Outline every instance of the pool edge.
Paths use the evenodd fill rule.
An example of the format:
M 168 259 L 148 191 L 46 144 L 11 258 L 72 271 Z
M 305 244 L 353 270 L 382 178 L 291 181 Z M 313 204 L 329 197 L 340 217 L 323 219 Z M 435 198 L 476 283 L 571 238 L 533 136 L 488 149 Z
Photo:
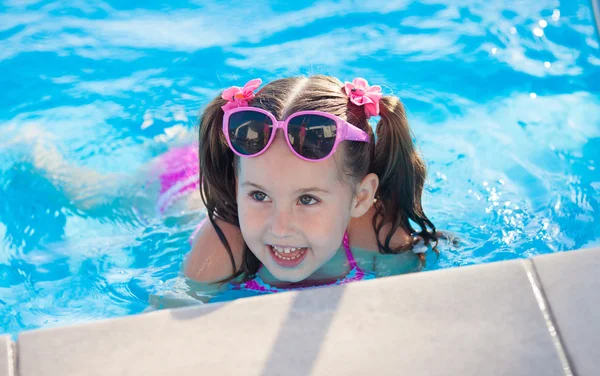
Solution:
M 600 0 L 590 0 L 591 2 L 593 17 L 595 22 L 596 30 L 598 39 L 600 39 Z
M 79 325 L 23 332 L 17 340 L 18 354 L 25 354 L 19 365 L 19 375 L 130 374 L 132 367 L 148 375 L 176 372 L 181 375 L 197 373 L 207 360 L 202 357 L 223 345 L 216 343 L 197 350 L 198 369 L 182 368 L 182 359 L 190 364 L 190 353 L 184 357 L 185 347 L 198 340 L 198 336 L 207 335 L 203 342 L 214 340 L 214 333 L 226 332 L 231 325 L 244 328 L 244 322 L 255 311 L 268 308 L 266 318 L 274 323 L 256 332 L 273 340 L 265 342 L 285 353 L 286 348 L 302 348 L 302 344 L 319 336 L 317 343 L 303 350 L 314 352 L 307 358 L 313 363 L 284 364 L 271 354 L 258 363 L 247 357 L 262 340 L 258 337 L 249 342 L 239 332 L 241 348 L 226 355 L 224 369 L 233 370 L 237 361 L 250 374 L 275 374 L 282 371 L 301 370 L 303 374 L 325 374 L 324 369 L 336 363 L 342 368 L 365 354 L 360 352 L 346 358 L 342 352 L 360 349 L 370 352 L 380 339 L 358 336 L 366 343 L 360 344 L 349 342 L 356 334 L 343 329 L 342 324 L 354 325 L 350 318 L 355 316 L 368 323 L 374 313 L 393 324 L 398 318 L 418 320 L 420 314 L 427 318 L 430 308 L 439 311 L 440 320 L 450 317 L 444 335 L 452 338 L 446 343 L 457 347 L 475 345 L 470 351 L 457 351 L 463 357 L 443 367 L 448 370 L 460 370 L 466 375 L 481 373 L 475 367 L 488 366 L 486 374 L 515 374 L 516 364 L 525 360 L 523 374 L 539 371 L 555 375 L 568 375 L 577 368 L 577 375 L 589 375 L 584 370 L 600 366 L 600 361 L 584 356 L 573 342 L 573 334 L 563 335 L 563 330 L 574 333 L 581 328 L 565 325 L 565 320 L 586 322 L 590 318 L 576 316 L 589 314 L 589 307 L 582 311 L 572 305 L 572 301 L 587 302 L 586 296 L 577 297 L 577 293 L 588 294 L 596 290 L 581 288 L 582 280 L 600 287 L 600 278 L 580 279 L 594 272 L 600 261 L 600 248 L 537 256 L 532 259 L 516 260 L 390 277 L 343 286 L 245 299 L 221 304 L 165 310 L 146 314 L 98 321 Z M 399 347 L 408 343 L 424 349 L 448 338 L 434 338 L 437 333 L 405 327 L 391 338 L 380 328 L 376 332 L 384 344 L 396 340 Z M 425 362 L 409 363 L 413 375 L 426 375 L 434 366 Z M 422 287 L 426 291 L 405 300 L 398 297 L 394 291 L 409 291 L 406 286 Z M 109 348 L 119 345 L 123 349 L 112 354 L 124 362 L 103 363 L 103 357 Z M 497 333 L 489 324 L 501 327 L 511 321 L 519 328 L 535 328 L 525 335 L 508 325 Z M 568 368 L 562 363 L 560 353 L 551 340 L 557 340 L 568 356 Z M 382 357 L 379 372 L 391 372 L 390 366 L 398 364 L 399 360 L 386 362 Z M 358 306 L 348 296 L 366 296 L 367 309 Z M 63 368 L 51 368 L 56 361 L 47 345 L 52 343 Z M 281 323 L 290 321 L 310 324 L 299 328 L 287 327 Z M 174 327 L 180 327 L 179 338 L 166 338 Z M 550 330 L 544 316 L 544 304 L 550 315 Z M 154 363 L 148 358 L 151 354 L 165 359 Z M 319 316 L 318 322 L 306 321 L 309 314 Z M 495 309 L 504 309 L 503 315 L 493 318 Z M 536 285 L 540 289 L 541 302 L 535 295 Z M 488 338 L 481 338 L 480 333 L 496 333 Z M 599 348 L 600 340 L 593 339 L 595 343 L 585 343 Z M 125 346 L 120 342 L 127 340 L 127 333 L 132 344 Z M 278 325 L 279 329 L 269 334 L 269 327 Z M 478 338 L 477 343 L 470 342 L 463 337 Z M 435 289 L 447 290 L 445 295 L 437 294 Z M 600 305 L 591 308 L 600 315 Z M 296 338 L 305 335 L 304 341 L 294 342 Z M 65 360 L 65 355 L 71 352 L 74 357 Z M 216 362 L 211 370 L 220 370 Z M 527 275 L 534 271 L 534 281 Z M 137 325 L 145 330 L 131 329 Z M 487 347 L 494 352 L 481 351 Z M 391 313 L 403 314 L 394 318 Z M 205 327 L 208 321 L 214 328 Z M 92 342 L 90 336 L 99 336 Z M 488 285 L 477 286 L 480 281 Z M 149 363 L 155 365 L 145 370 Z M 563 273 L 571 267 L 571 273 Z M 600 338 L 600 333 L 591 337 Z

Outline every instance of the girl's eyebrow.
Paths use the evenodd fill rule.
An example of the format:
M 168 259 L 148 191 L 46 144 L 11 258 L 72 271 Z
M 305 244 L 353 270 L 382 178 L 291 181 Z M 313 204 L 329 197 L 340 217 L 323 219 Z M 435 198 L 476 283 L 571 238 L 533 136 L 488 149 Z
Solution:
M 294 194 L 312 192 L 319 192 L 327 194 L 331 193 L 329 191 L 321 188 L 315 187 L 309 187 L 307 188 L 302 188 L 295 191 Z M 252 187 L 262 191 L 268 192 L 268 190 L 260 185 L 258 184 L 247 181 L 244 181 L 241 186 L 244 187 Z
M 315 187 L 307 187 L 309 188 L 304 188 L 296 190 L 294 193 L 300 193 L 315 192 L 319 192 L 327 194 L 331 193 L 329 191 L 321 188 Z
M 245 181 L 240 185 L 243 187 L 252 187 L 258 189 L 262 191 L 267 191 L 267 189 L 257 184 L 251 182 Z

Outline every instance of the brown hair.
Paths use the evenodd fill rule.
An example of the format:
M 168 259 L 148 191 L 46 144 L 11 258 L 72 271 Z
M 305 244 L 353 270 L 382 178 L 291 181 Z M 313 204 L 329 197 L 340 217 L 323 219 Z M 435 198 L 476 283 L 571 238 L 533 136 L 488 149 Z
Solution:
M 270 111 L 277 119 L 284 119 L 296 112 L 306 110 L 316 110 L 334 114 L 365 131 L 371 136 L 371 142 L 344 142 L 343 153 L 343 172 L 354 182 L 358 182 L 369 173 L 376 173 L 380 182 L 375 198 L 376 214 L 373 219 L 373 227 L 377 235 L 378 248 L 381 253 L 398 253 L 412 248 L 413 242 L 393 250 L 390 246 L 390 240 L 399 226 L 411 234 L 415 233 L 410 221 L 416 223 L 420 229 L 418 236 L 426 242 L 437 239 L 435 227 L 423 212 L 421 200 L 426 174 L 426 167 L 414 145 L 403 105 L 396 96 L 384 96 L 380 101 L 380 120 L 376 125 L 377 140 L 376 144 L 371 127 L 368 123 L 364 108 L 350 102 L 343 89 L 343 83 L 334 77 L 317 75 L 309 77 L 293 77 L 276 80 L 264 86 L 248 105 Z M 232 265 L 232 276 L 229 280 L 243 274 L 247 277 L 254 276 L 261 264 L 244 243 L 242 265 L 236 265 L 231 249 L 223 233 L 214 220 L 218 218 L 239 227 L 239 223 L 235 193 L 236 155 L 230 150 L 222 131 L 223 107 L 227 102 L 218 96 L 207 105 L 200 119 L 199 140 L 199 150 L 201 193 L 210 220 L 230 257 Z M 379 233 L 385 223 L 392 223 L 383 243 L 380 242 Z

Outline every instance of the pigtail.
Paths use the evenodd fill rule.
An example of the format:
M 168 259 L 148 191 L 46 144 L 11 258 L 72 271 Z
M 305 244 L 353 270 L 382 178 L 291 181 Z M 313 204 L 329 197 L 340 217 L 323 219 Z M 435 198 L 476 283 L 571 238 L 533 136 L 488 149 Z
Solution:
M 434 249 L 437 253 L 437 239 L 436 228 L 424 213 L 422 208 L 421 199 L 426 176 L 426 165 L 414 145 L 403 105 L 397 97 L 391 96 L 383 96 L 379 102 L 381 119 L 378 123 L 376 129 L 378 140 L 376 144 L 370 171 L 378 175 L 380 184 L 376 196 L 375 208 L 377 213 L 373 218 L 373 226 L 377 235 L 377 240 L 380 253 L 395 253 L 405 251 L 412 248 L 419 240 L 423 240 L 426 245 L 435 240 Z M 399 226 L 413 234 L 413 242 L 397 249 L 390 249 L 390 242 L 393 235 Z M 385 223 L 391 223 L 391 228 L 386 236 L 383 245 L 380 241 L 379 233 Z M 410 221 L 415 223 L 421 228 L 418 232 L 413 228 Z M 425 261 L 420 253 L 420 260 Z
M 223 232 L 216 222 L 217 218 L 238 227 L 239 222 L 235 188 L 235 162 L 234 155 L 228 146 L 222 131 L 222 123 L 224 112 L 221 107 L 227 103 L 220 95 L 208 104 L 200 118 L 199 135 L 199 164 L 200 194 L 207 211 L 207 215 L 221 242 L 227 251 L 232 265 L 232 276 L 220 282 L 227 282 L 243 274 L 251 276 L 257 272 L 260 267 L 260 263 L 244 242 L 243 258 L 242 265 L 236 265 L 232 250 Z
M 231 209 L 237 209 L 235 203 L 235 191 L 231 182 L 235 180 L 233 166 L 233 154 L 226 145 L 222 132 L 222 121 L 224 112 L 220 107 L 226 102 L 219 96 L 208 104 L 200 119 L 199 140 L 199 157 L 201 189 L 202 199 L 210 216 L 215 216 L 229 223 L 237 225 L 237 213 Z
M 231 202 L 235 207 L 235 191 L 231 189 L 233 185 L 230 183 L 234 180 L 232 161 L 233 163 L 233 154 L 222 141 L 221 128 L 223 113 L 221 107 L 226 102 L 219 96 L 208 104 L 200 119 L 199 136 L 199 179 L 202 183 L 200 187 L 201 198 L 206 208 L 208 217 L 218 236 L 228 252 L 232 265 L 234 276 L 238 271 L 232 251 L 221 229 L 216 223 L 215 219 L 218 218 L 231 224 L 238 225 L 237 216 L 237 208 L 231 207 Z

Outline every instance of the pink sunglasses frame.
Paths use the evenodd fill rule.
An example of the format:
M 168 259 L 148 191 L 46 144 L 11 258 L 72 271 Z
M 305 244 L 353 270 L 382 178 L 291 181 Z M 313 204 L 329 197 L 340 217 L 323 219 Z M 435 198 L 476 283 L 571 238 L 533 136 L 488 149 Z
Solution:
M 260 108 L 244 106 L 230 109 L 225 111 L 223 119 L 223 132 L 230 148 L 235 154 L 241 157 L 255 157 L 264 153 L 270 146 L 275 138 L 278 129 L 282 129 L 284 133 L 286 142 L 291 151 L 299 158 L 305 161 L 314 162 L 322 161 L 333 155 L 342 141 L 347 141 L 370 142 L 370 138 L 367 133 L 355 126 L 347 122 L 335 115 L 319 111 L 301 111 L 291 114 L 285 121 L 279 121 L 269 112 Z M 332 149 L 328 155 L 319 159 L 312 159 L 306 158 L 296 152 L 290 143 L 287 130 L 289 120 L 302 115 L 317 115 L 325 117 L 334 121 L 337 127 L 336 134 L 336 139 Z M 266 115 L 271 119 L 274 128 L 266 145 L 261 151 L 255 154 L 249 155 L 242 154 L 236 151 L 231 142 L 228 130 L 229 120 L 232 114 L 243 111 L 248 111 L 257 112 Z

